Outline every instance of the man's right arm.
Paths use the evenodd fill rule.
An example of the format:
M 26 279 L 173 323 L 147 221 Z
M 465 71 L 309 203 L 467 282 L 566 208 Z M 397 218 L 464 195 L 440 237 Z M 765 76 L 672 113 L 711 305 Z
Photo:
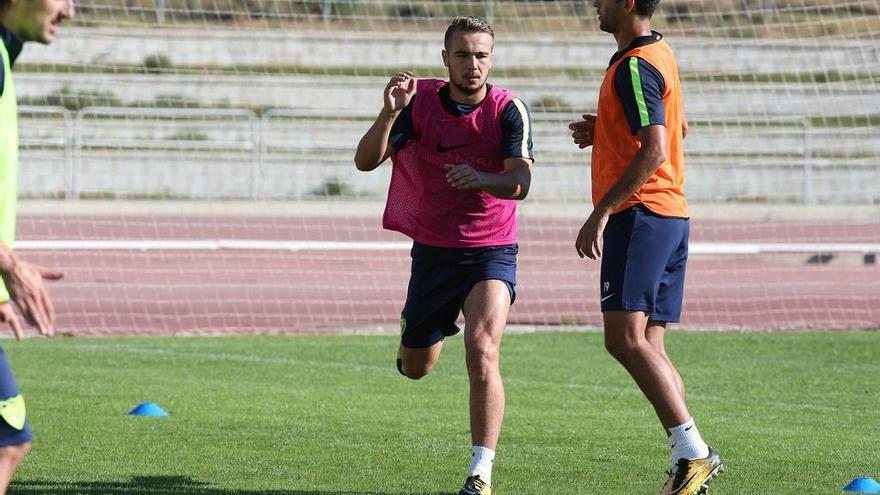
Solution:
M 57 280 L 63 277 L 62 273 L 56 271 L 46 270 L 21 260 L 16 255 L 5 243 L 0 242 L 0 276 L 8 294 L 8 299 L 0 302 L 0 322 L 9 323 L 17 339 L 22 338 L 22 329 L 17 317 L 11 309 L 9 298 L 14 301 L 27 321 L 37 327 L 43 335 L 51 336 L 54 332 L 54 309 L 42 280 Z
M 370 171 L 376 168 L 390 156 L 393 150 L 388 144 L 389 139 L 392 127 L 399 113 L 399 111 L 389 113 L 383 108 L 373 124 L 361 139 L 358 145 L 355 157 L 355 163 L 358 170 L 363 171 Z
M 384 91 L 384 103 L 383 108 L 370 128 L 361 139 L 358 145 L 354 160 L 358 170 L 365 171 L 372 171 L 388 158 L 393 151 L 389 141 L 394 125 L 402 111 L 408 107 L 416 89 L 416 80 L 411 72 L 403 72 L 392 77 Z

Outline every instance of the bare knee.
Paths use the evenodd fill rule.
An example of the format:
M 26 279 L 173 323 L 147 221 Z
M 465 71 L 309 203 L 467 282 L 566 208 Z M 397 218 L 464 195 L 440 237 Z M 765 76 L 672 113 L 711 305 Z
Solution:
M 498 367 L 499 357 L 499 346 L 487 332 L 480 332 L 475 336 L 470 336 L 466 342 L 466 358 L 468 370 L 472 378 L 484 380 L 491 374 L 495 373 Z
M 666 323 L 664 322 L 649 321 L 645 333 L 645 338 L 654 350 L 663 355 L 666 356 L 665 343 Z
M 603 313 L 605 345 L 606 351 L 625 366 L 632 356 L 642 354 L 646 352 L 651 352 L 651 345 L 647 339 L 649 317 L 647 313 L 639 311 L 611 311 Z
M 430 346 L 422 348 L 412 348 L 401 345 L 398 352 L 397 365 L 398 371 L 404 376 L 413 380 L 418 380 L 428 374 L 433 368 L 439 359 L 441 349 L 443 345 L 443 340 Z
M 665 344 L 663 340 L 655 337 L 648 337 L 647 342 L 654 351 L 663 356 L 666 357 Z
M 413 380 L 417 380 L 427 375 L 433 367 L 435 363 L 434 361 L 426 361 L 419 359 L 409 359 L 397 358 L 397 368 L 401 375 Z
M 636 353 L 642 352 L 644 346 L 650 345 L 646 340 L 635 337 L 627 336 L 619 336 L 611 337 L 606 334 L 605 343 L 606 351 L 617 360 L 622 363 L 627 362 L 630 356 Z
M 619 361 L 625 354 L 627 348 L 625 343 L 620 339 L 611 339 L 606 336 L 605 341 L 605 348 L 608 353 L 612 356 Z
M 0 447 L 0 463 L 16 465 L 27 455 L 31 448 L 31 442 L 27 442 L 22 444 Z
M 427 375 L 431 370 L 423 366 L 418 366 L 408 365 L 404 364 L 400 370 L 402 375 L 412 380 L 418 380 L 422 378 Z

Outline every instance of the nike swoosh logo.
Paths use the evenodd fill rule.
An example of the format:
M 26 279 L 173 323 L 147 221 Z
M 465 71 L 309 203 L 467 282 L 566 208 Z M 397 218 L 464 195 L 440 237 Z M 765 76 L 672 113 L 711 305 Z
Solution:
M 614 296 L 616 294 L 612 294 L 601 298 L 600 301 L 601 302 L 603 302 L 608 299 Z
M 683 489 L 689 486 L 699 474 L 701 474 L 700 470 L 698 470 L 692 474 L 685 482 L 681 484 L 678 490 L 678 491 L 673 492 L 673 494 L 679 494 L 683 492 Z
M 443 153 L 472 145 L 473 143 L 459 144 L 461 145 L 443 146 L 442 142 L 438 142 L 435 150 L 439 153 Z

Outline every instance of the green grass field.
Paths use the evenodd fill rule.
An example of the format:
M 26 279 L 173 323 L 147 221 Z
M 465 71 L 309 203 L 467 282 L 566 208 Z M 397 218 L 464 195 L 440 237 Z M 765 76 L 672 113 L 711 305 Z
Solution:
M 37 440 L 12 485 L 11 494 L 372 495 L 434 495 L 455 493 L 464 479 L 469 459 L 466 377 L 461 337 L 450 339 L 440 364 L 430 376 L 415 383 L 398 376 L 393 364 L 397 340 L 390 336 L 60 339 L 4 344 L 25 395 Z M 713 483 L 712 494 L 837 494 L 845 483 L 856 476 L 880 477 L 880 332 L 786 334 L 672 333 L 667 345 L 686 382 L 690 406 L 706 439 L 726 458 L 727 470 Z M 605 354 L 600 333 L 542 333 L 505 336 L 502 363 L 509 405 L 494 474 L 497 495 L 558 494 L 656 494 L 665 478 L 667 443 L 651 409 L 621 367 Z M 171 412 L 168 418 L 132 417 L 126 412 L 142 401 L 155 401 Z

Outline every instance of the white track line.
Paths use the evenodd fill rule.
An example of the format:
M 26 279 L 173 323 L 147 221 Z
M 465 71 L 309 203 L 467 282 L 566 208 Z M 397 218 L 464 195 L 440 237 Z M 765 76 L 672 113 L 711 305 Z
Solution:
M 297 241 L 245 240 L 224 240 L 46 240 L 16 241 L 15 249 L 36 250 L 86 250 L 91 251 L 114 250 L 137 250 L 141 251 L 162 250 L 184 250 L 209 251 L 225 249 L 232 250 L 314 251 L 318 250 L 361 251 L 367 250 L 376 251 L 408 250 L 413 246 L 410 242 Z
M 350 241 L 287 241 L 242 239 L 238 240 L 160 240 L 24 240 L 16 242 L 15 248 L 24 250 L 75 251 L 134 250 L 138 251 L 179 250 L 209 251 L 220 250 L 318 251 L 405 251 L 411 248 L 412 242 Z M 689 250 L 690 254 L 727 254 L 740 255 L 770 253 L 834 253 L 845 252 L 866 254 L 880 252 L 880 243 L 711 243 L 696 242 L 690 244 Z

